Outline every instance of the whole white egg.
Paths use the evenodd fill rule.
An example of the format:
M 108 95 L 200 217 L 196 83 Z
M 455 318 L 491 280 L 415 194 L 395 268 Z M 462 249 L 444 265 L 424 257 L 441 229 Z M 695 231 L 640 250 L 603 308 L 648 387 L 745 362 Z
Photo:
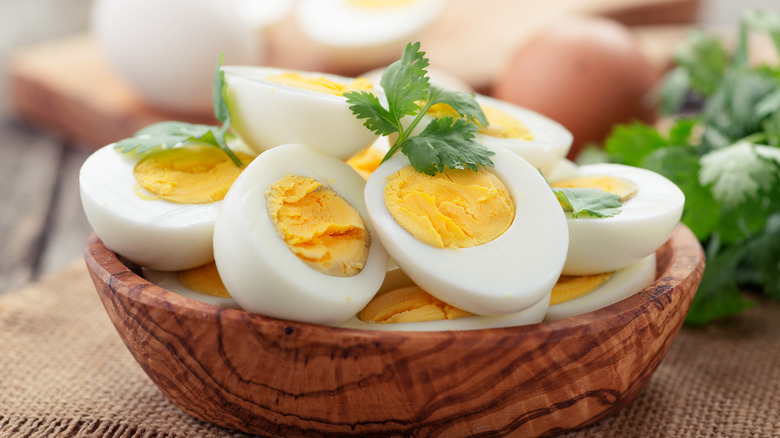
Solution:
M 232 129 L 251 147 L 259 152 L 284 144 L 293 143 L 303 143 L 328 155 L 345 159 L 371 144 L 378 137 L 363 125 L 364 121 L 357 118 L 349 108 L 346 98 L 340 95 L 329 94 L 281 84 L 268 80 L 269 76 L 286 73 L 290 70 L 266 67 L 236 66 L 224 66 L 227 88 L 227 102 L 233 120 Z M 354 79 L 329 74 L 310 72 L 295 72 L 306 77 L 315 78 L 323 77 L 340 84 L 350 83 Z
M 96 151 L 86 159 L 80 170 L 79 183 L 82 206 L 89 223 L 95 232 L 109 249 L 137 264 L 158 270 L 182 270 L 202 265 L 213 260 L 212 241 L 213 226 L 222 201 L 199 204 L 183 204 L 139 195 L 133 171 L 140 158 L 134 155 L 121 154 L 111 144 Z
M 550 294 L 548 293 L 536 303 L 522 311 L 506 315 L 490 316 L 476 315 L 452 319 L 418 322 L 392 323 L 374 323 L 362 321 L 355 316 L 338 325 L 338 327 L 369 330 L 394 331 L 439 331 L 472 330 L 518 326 L 538 323 L 543 321 L 550 303 Z
M 560 303 L 550 305 L 544 320 L 553 321 L 597 310 L 618 302 L 635 294 L 654 282 L 656 274 L 656 255 L 653 253 L 628 266 L 614 272 L 606 282 L 596 289 L 582 296 Z
M 214 230 L 214 256 L 220 276 L 229 293 L 245 310 L 272 317 L 321 324 L 337 324 L 347 319 L 364 307 L 382 285 L 387 267 L 387 254 L 368 220 L 363 195 L 364 179 L 342 161 L 300 144 L 287 144 L 266 151 L 248 165 L 233 185 L 226 196 Z M 265 195 L 269 186 L 289 174 L 313 178 L 333 190 L 355 208 L 364 220 L 371 237 L 367 260 L 359 273 L 349 277 L 340 277 L 324 274 L 308 266 L 292 252 L 277 232 L 269 214 Z
M 383 0 L 379 1 L 365 0 L 304 0 L 299 3 L 296 15 L 298 25 L 302 31 L 316 46 L 328 64 L 341 71 L 361 71 L 390 63 L 400 57 L 404 44 L 419 39 L 419 35 L 438 17 L 446 3 L 444 0 Z
M 619 178 L 635 184 L 637 188 L 636 194 L 623 203 L 619 213 L 611 217 L 595 218 L 571 218 L 571 212 L 566 213 L 570 239 L 567 259 L 562 273 L 566 275 L 586 275 L 614 271 L 635 263 L 654 252 L 665 243 L 680 220 L 685 200 L 683 192 L 673 183 L 661 175 L 649 170 L 624 165 L 604 163 L 580 166 L 577 170 L 577 176 L 607 176 Z
M 235 1 L 205 0 L 95 0 L 90 18 L 91 32 L 110 66 L 149 104 L 164 110 L 195 114 L 211 114 L 213 76 L 220 54 L 224 54 L 226 63 L 253 65 L 262 63 L 265 58 L 265 44 L 252 25 L 243 19 Z
M 392 174 L 410 164 L 406 156 L 398 153 L 378 167 L 366 183 L 365 196 L 369 216 L 388 253 L 417 285 L 440 300 L 466 311 L 480 315 L 505 315 L 520 312 L 536 304 L 549 293 L 559 276 L 566 257 L 568 238 L 565 216 L 547 183 L 538 171 L 519 156 L 505 149 L 497 148 L 492 159 L 496 166 L 490 169 L 506 186 L 514 203 L 516 214 L 509 228 L 498 237 L 482 245 L 456 249 L 435 247 L 420 241 L 398 223 L 390 213 L 384 199 L 385 180 Z

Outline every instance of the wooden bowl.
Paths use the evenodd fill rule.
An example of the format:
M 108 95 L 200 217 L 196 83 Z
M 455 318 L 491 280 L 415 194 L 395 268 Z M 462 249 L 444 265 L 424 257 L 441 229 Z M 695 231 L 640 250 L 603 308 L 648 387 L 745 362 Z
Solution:
M 191 300 L 151 284 L 104 246 L 94 234 L 87 241 L 84 252 L 87 265 L 101 299 L 122 340 L 153 382 L 182 410 L 199 419 L 232 429 L 265 435 L 295 436 L 352 435 L 457 435 L 513 433 L 524 436 L 542 436 L 577 429 L 616 413 L 639 394 L 671 345 L 697 289 L 705 265 L 701 245 L 687 227 L 680 225 L 657 254 L 657 281 L 634 296 L 603 309 L 554 322 L 509 328 L 445 332 L 396 332 L 343 329 L 280 320 Z

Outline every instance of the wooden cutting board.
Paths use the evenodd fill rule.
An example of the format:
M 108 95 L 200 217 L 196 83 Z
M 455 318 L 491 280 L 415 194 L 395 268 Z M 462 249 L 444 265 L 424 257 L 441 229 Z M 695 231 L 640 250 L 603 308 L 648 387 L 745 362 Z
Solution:
M 566 14 L 596 14 L 606 16 L 633 26 L 642 48 L 653 65 L 661 69 L 668 64 L 673 46 L 683 38 L 685 24 L 695 20 L 700 0 L 557 0 L 541 6 L 537 3 L 512 0 L 493 0 L 482 2 L 463 0 L 450 0 L 448 8 L 421 38 L 432 65 L 460 77 L 481 93 L 487 90 L 509 56 L 539 28 Z M 8 66 L 11 102 L 16 114 L 34 124 L 55 132 L 78 145 L 93 149 L 130 135 L 140 128 L 156 121 L 167 120 L 214 123 L 211 114 L 181 114 L 165 112 L 150 106 L 137 95 L 128 83 L 111 69 L 96 43 L 87 33 L 51 41 L 22 50 L 10 58 Z M 271 45 L 269 65 L 310 70 L 315 68 L 316 56 L 311 45 L 301 38 L 291 21 L 276 27 L 269 39 Z

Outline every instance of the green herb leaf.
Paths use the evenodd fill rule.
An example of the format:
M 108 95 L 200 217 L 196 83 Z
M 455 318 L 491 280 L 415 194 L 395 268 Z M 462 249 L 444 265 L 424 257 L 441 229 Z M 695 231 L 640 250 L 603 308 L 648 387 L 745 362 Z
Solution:
M 728 64 L 728 57 L 722 42 L 716 37 L 699 30 L 694 30 L 689 34 L 687 43 L 676 50 L 675 57 L 677 64 L 687 71 L 692 88 L 705 96 L 709 96 L 715 91 Z
M 622 202 L 620 196 L 615 194 L 598 189 L 590 188 L 552 188 L 553 192 L 566 210 L 572 210 L 572 218 L 576 218 L 589 217 L 593 218 L 610 217 L 619 213 Z
M 344 93 L 344 97 L 346 97 L 352 111 L 358 119 L 365 119 L 364 126 L 380 135 L 385 136 L 402 130 L 400 120 L 383 107 L 375 94 L 369 92 L 362 91 L 358 92 L 350 92 Z
M 404 116 L 417 114 L 420 109 L 419 101 L 425 101 L 428 97 L 430 84 L 426 69 L 430 62 L 424 57 L 425 52 L 420 51 L 420 42 L 406 44 L 401 59 L 391 64 L 383 74 L 380 83 L 385 93 L 389 107 L 389 112 L 399 120 Z
M 479 169 L 476 163 L 485 163 L 492 166 L 491 152 L 483 148 L 474 148 L 471 141 L 477 129 L 474 124 L 460 118 L 443 117 L 432 120 L 419 135 L 407 138 L 401 145 L 401 150 L 409 159 L 414 168 L 419 172 L 432 175 L 436 172 L 443 172 L 445 168 L 458 169 L 468 168 L 475 171 Z
M 189 143 L 197 143 L 217 147 L 224 151 L 237 166 L 243 167 L 243 163 L 229 147 L 226 139 L 231 121 L 230 114 L 225 100 L 226 86 L 224 79 L 224 73 L 221 68 L 225 56 L 220 55 L 215 71 L 212 93 L 215 117 L 224 124 L 220 127 L 215 126 L 174 121 L 159 122 L 148 126 L 136 132 L 135 136 L 121 140 L 115 143 L 114 148 L 122 153 L 141 155 L 172 148 Z
M 654 127 L 638 122 L 627 125 L 618 125 L 611 133 L 605 141 L 605 149 L 613 160 L 631 166 L 640 166 L 643 158 L 650 153 L 660 148 L 665 147 L 668 143 Z
M 777 176 L 780 163 L 780 149 L 768 147 L 762 147 L 746 142 L 741 142 L 734 145 L 707 154 L 701 157 L 701 170 L 699 174 L 699 179 L 702 185 L 711 185 L 713 194 L 716 200 L 727 207 L 732 207 L 743 202 L 748 198 L 757 197 L 760 190 L 769 190 L 771 186 L 777 182 Z
M 474 120 L 487 126 L 487 120 L 479 105 L 471 94 L 444 89 L 430 84 L 426 70 L 428 62 L 418 43 L 406 45 L 402 57 L 387 68 L 380 81 L 387 101 L 387 108 L 383 107 L 378 97 L 368 92 L 349 92 L 344 94 L 351 109 L 358 119 L 365 119 L 364 126 L 380 135 L 399 134 L 382 161 L 386 160 L 399 150 L 409 158 L 410 162 L 417 171 L 431 175 L 447 168 L 476 170 L 481 166 L 492 166 L 491 157 L 493 153 L 474 140 L 474 134 L 477 130 Z M 449 104 L 461 117 L 454 119 L 450 117 L 435 118 L 418 134 L 412 134 L 431 106 L 440 103 Z M 400 120 L 411 115 L 413 119 L 406 127 Z

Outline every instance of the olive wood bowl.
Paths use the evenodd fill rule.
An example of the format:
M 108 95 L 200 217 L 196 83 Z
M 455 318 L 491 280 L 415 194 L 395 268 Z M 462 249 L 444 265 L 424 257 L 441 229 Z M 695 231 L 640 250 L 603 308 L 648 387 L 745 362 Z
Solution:
M 604 309 L 553 322 L 516 327 L 466 331 L 432 332 L 395 332 L 336 328 L 281 320 L 198 302 L 149 283 L 92 234 L 84 249 L 87 266 L 107 313 L 130 352 L 160 390 L 182 410 L 198 419 L 231 429 L 264 435 L 299 436 L 390 435 L 419 436 L 505 434 L 544 436 L 580 428 L 616 413 L 639 394 L 664 356 L 680 328 L 705 268 L 701 245 L 689 229 L 681 224 L 657 254 L 657 281 L 635 295 Z

